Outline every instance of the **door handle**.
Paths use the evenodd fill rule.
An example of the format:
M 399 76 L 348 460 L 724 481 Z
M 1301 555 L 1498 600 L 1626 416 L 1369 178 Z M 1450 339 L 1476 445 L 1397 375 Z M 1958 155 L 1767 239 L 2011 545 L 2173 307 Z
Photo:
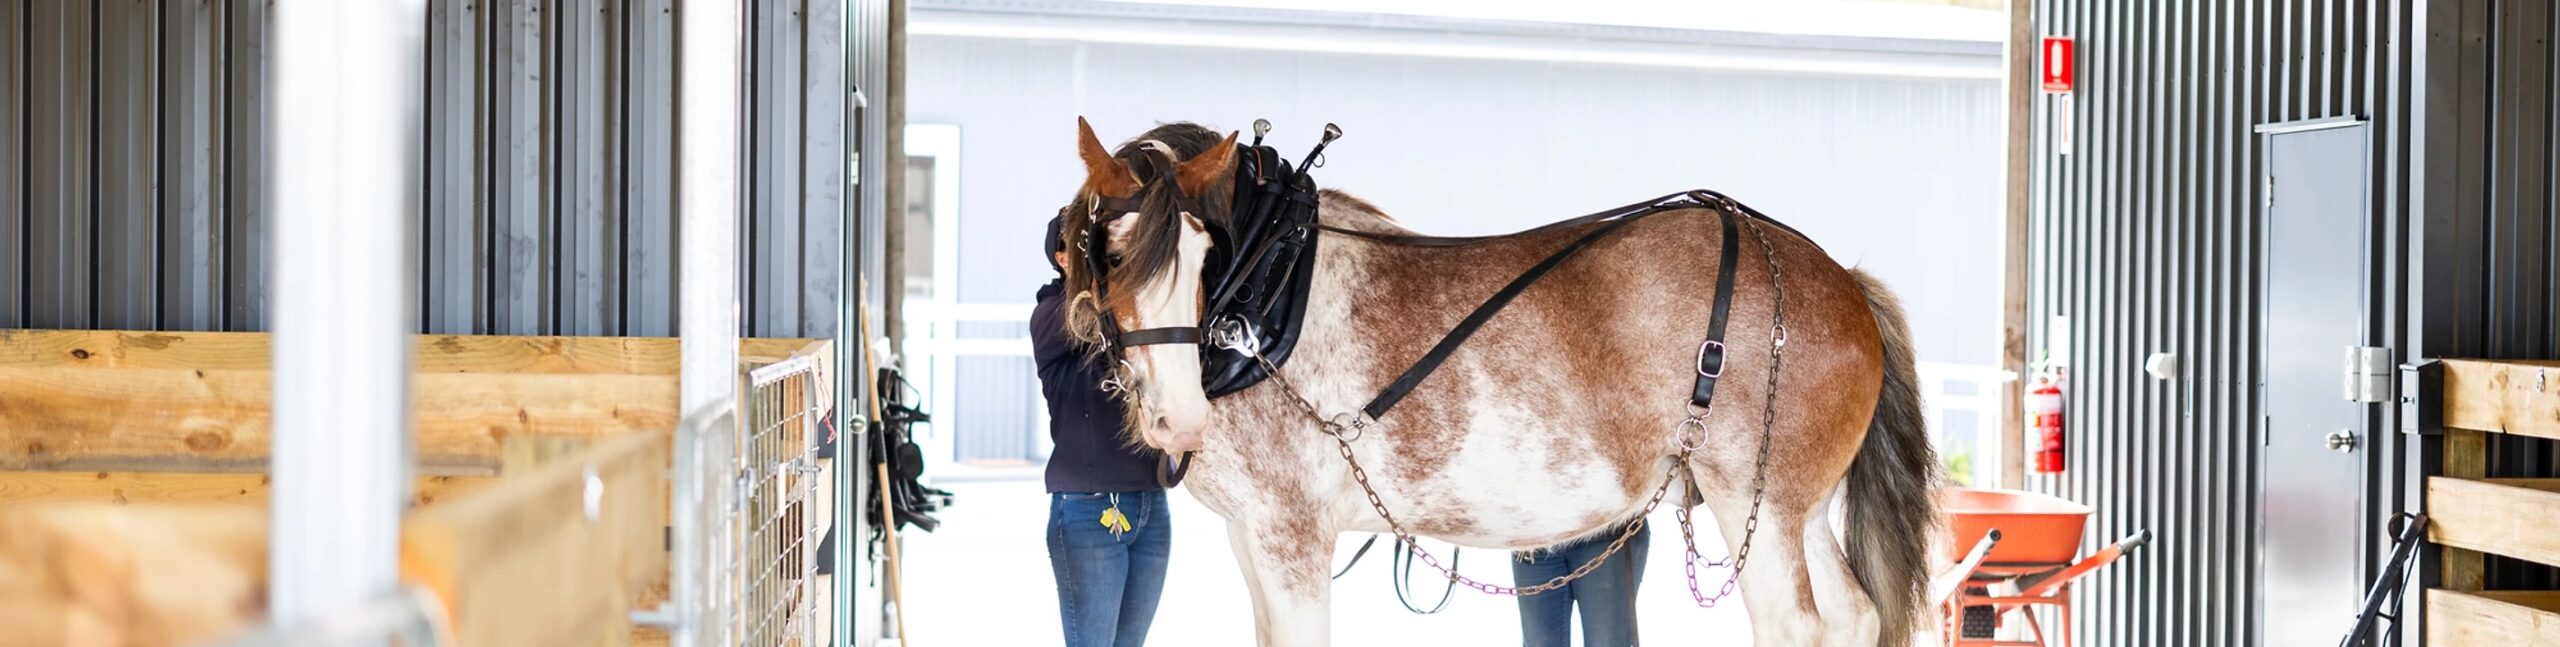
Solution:
M 2341 453 L 2353 453 L 2356 449 L 2358 442 L 2357 435 L 2351 430 L 2339 430 L 2326 436 L 2325 444 L 2328 449 Z

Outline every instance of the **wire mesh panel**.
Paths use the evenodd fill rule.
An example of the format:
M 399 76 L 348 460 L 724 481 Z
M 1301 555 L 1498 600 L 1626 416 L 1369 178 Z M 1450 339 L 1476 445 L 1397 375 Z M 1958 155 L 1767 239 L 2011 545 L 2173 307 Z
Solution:
M 817 454 L 821 382 L 814 356 L 801 356 L 752 370 L 745 400 L 746 424 L 737 449 L 738 498 L 729 526 L 738 538 L 730 577 L 738 597 L 728 623 L 741 646 L 813 645 L 822 622 L 817 616 L 816 549 L 822 537 L 824 511 L 810 509 L 819 503 L 819 488 L 827 486 Z

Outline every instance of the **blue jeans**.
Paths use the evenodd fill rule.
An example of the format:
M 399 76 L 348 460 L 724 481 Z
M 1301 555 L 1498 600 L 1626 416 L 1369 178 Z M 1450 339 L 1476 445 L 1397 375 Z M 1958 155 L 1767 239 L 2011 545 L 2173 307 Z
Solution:
M 1636 597 L 1646 559 L 1650 525 L 1635 533 L 1622 550 L 1582 578 L 1563 588 L 1517 598 L 1525 647 L 1570 647 L 1571 615 L 1579 602 L 1585 647 L 1629 647 L 1637 645 Z M 1512 564 L 1515 585 L 1525 586 L 1545 582 L 1568 573 L 1602 554 L 1624 528 L 1620 527 L 1577 542 L 1515 554 Z
M 1169 556 L 1171 523 L 1164 491 L 1123 493 L 1053 493 L 1046 543 L 1054 572 L 1066 647 L 1134 647 L 1143 645 L 1162 592 Z M 1101 523 L 1105 512 L 1116 504 L 1129 525 L 1127 531 L 1115 533 Z

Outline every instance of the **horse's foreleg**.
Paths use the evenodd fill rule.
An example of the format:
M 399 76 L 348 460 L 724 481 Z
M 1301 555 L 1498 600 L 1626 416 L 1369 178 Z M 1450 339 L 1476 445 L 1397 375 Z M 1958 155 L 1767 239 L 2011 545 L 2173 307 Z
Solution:
M 1802 537 L 1807 573 L 1824 632 L 1823 644 L 1836 647 L 1870 647 L 1878 644 L 1879 617 L 1869 597 L 1850 571 L 1845 555 L 1828 522 L 1835 499 L 1827 497 L 1808 514 Z
M 1329 532 L 1314 532 L 1304 526 L 1289 527 L 1239 520 L 1229 522 L 1229 538 L 1251 594 L 1259 646 L 1268 647 L 1323 646 L 1329 642 L 1329 579 L 1327 572 L 1335 536 Z

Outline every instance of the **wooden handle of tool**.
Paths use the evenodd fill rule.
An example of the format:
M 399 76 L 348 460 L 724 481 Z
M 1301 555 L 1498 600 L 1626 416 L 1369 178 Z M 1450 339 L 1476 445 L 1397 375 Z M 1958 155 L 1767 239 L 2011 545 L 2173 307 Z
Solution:
M 901 645 L 911 645 L 904 622 L 904 608 L 902 594 L 902 576 L 900 567 L 899 548 L 895 527 L 897 523 L 895 518 L 886 485 L 889 475 L 886 463 L 878 465 L 879 484 L 881 515 L 888 555 L 887 563 L 888 583 L 893 605 L 896 609 L 895 620 Z

